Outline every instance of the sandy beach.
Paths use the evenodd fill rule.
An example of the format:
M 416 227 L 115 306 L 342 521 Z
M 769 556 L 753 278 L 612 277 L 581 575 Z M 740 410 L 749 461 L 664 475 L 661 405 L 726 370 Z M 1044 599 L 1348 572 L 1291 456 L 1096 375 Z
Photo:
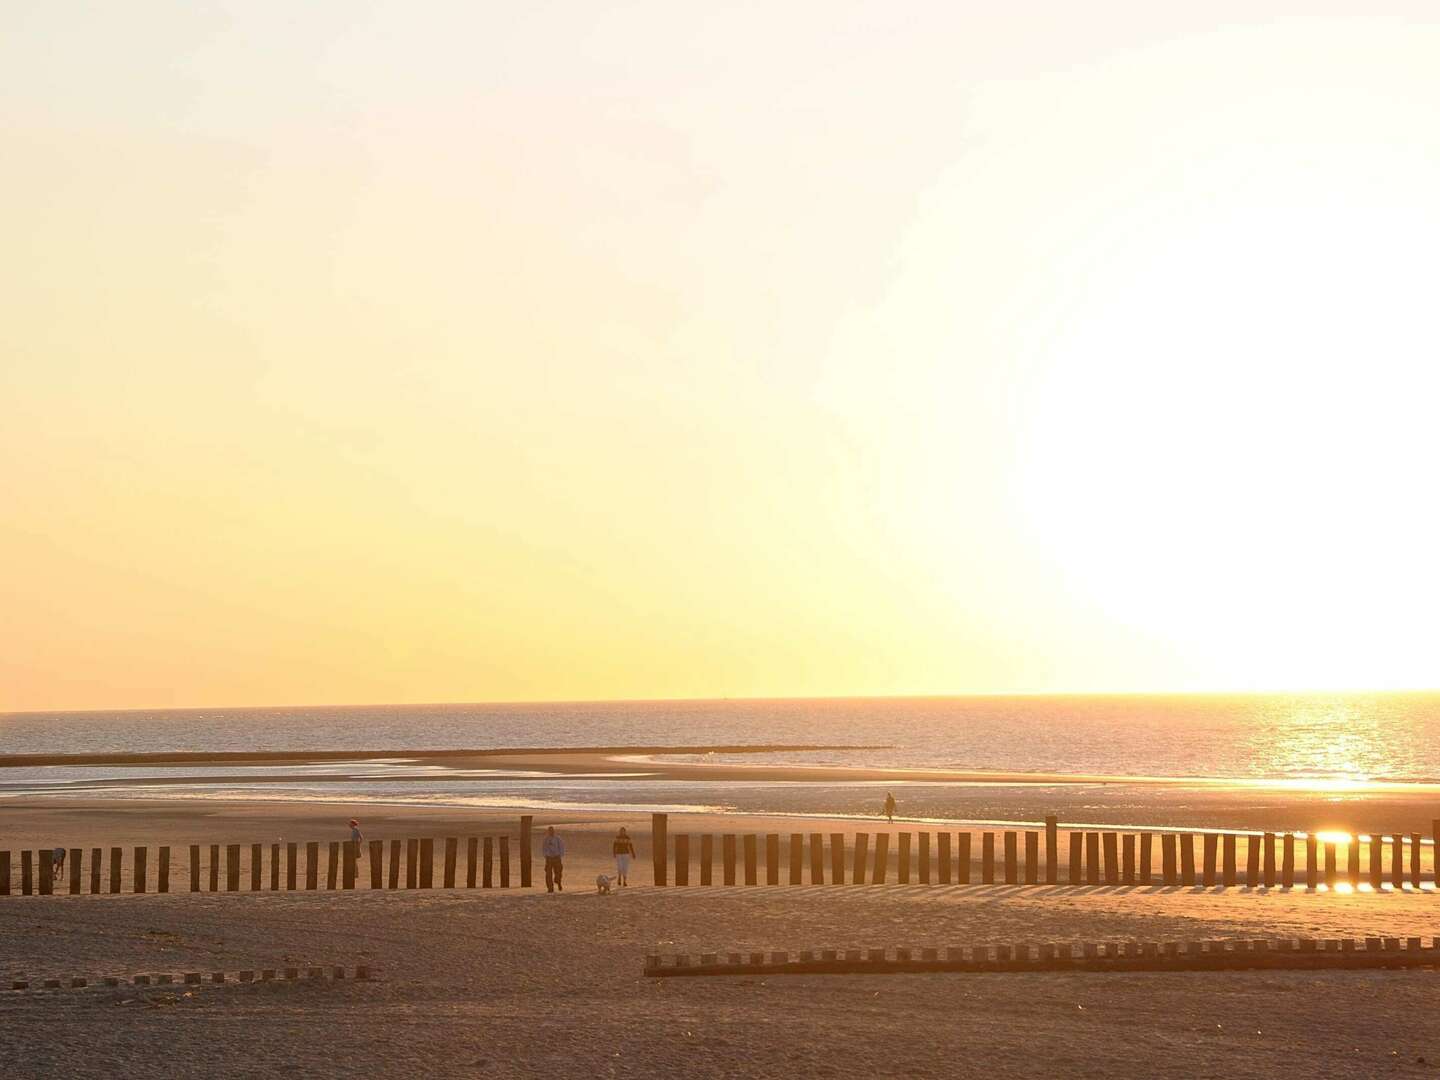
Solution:
M 1329 895 L 1241 889 L 943 886 L 654 888 L 650 882 L 648 815 L 539 815 L 536 826 L 555 824 L 568 841 L 568 890 L 451 890 L 12 897 L 0 902 L 0 946 L 5 978 L 368 963 L 382 973 L 378 982 L 0 992 L 0 1035 L 27 1077 L 110 1076 L 120 1072 L 255 1076 L 829 1075 L 1160 1076 L 1225 1075 L 1427 1073 L 1440 1058 L 1434 972 L 823 976 L 654 980 L 641 975 L 646 953 L 1056 941 L 1157 940 L 1273 936 L 1429 935 L 1436 930 L 1433 893 Z M 346 805 L 54 799 L 0 807 L 5 847 L 39 846 L 57 837 L 88 846 L 340 837 Z M 363 823 L 370 838 L 515 832 L 516 815 L 439 808 L 370 807 Z M 641 848 L 634 888 L 597 896 L 593 876 L 609 867 L 609 839 L 624 823 Z M 792 820 L 729 816 L 672 818 L 671 832 L 788 831 Z M 815 822 L 816 830 L 854 831 L 855 821 Z

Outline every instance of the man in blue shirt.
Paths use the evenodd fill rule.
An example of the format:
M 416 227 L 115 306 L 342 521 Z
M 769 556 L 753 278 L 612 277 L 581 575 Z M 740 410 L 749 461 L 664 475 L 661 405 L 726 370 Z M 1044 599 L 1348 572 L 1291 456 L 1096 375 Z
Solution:
M 563 857 L 565 853 L 565 843 L 555 832 L 554 826 L 549 826 L 542 841 L 541 851 L 544 858 L 544 870 L 547 892 L 563 891 Z

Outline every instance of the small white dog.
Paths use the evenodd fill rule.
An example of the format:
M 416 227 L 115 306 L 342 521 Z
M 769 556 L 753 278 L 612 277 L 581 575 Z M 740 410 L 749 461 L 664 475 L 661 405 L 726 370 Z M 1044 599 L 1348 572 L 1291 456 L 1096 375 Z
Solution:
M 597 894 L 604 895 L 611 895 L 611 878 L 603 874 L 599 874 L 596 879 Z

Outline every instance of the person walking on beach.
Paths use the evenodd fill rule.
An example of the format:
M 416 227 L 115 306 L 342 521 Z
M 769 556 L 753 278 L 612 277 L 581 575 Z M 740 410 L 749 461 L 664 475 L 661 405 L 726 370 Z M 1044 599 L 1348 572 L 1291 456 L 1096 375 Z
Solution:
M 632 858 L 638 857 L 632 840 L 628 835 L 626 828 L 621 827 L 613 842 L 612 849 L 615 858 L 618 883 L 622 887 L 628 885 L 628 872 Z
M 349 824 L 351 831 L 351 840 L 355 845 L 357 858 L 363 858 L 363 835 L 360 829 L 358 820 L 354 819 L 350 819 Z
M 65 847 L 57 847 L 53 850 L 52 857 L 52 873 L 57 875 L 64 869 L 67 853 Z
M 554 826 L 546 828 L 546 834 L 542 841 L 541 852 L 544 858 L 544 872 L 547 892 L 563 891 L 563 858 L 565 854 L 565 845 L 563 839 L 556 834 Z
M 884 804 L 884 812 L 888 822 L 893 824 L 893 817 L 896 806 L 896 803 L 892 793 L 887 792 Z

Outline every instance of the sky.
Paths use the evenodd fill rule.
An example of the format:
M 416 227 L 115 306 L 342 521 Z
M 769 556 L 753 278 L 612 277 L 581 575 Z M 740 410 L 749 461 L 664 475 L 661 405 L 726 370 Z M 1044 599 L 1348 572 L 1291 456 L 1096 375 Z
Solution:
M 1431 5 L 1053 3 L 346 3 L 8 4 L 0 43 L 0 709 L 744 696 L 1435 687 L 1440 684 L 1436 299 L 1440 284 L 1440 13 Z

